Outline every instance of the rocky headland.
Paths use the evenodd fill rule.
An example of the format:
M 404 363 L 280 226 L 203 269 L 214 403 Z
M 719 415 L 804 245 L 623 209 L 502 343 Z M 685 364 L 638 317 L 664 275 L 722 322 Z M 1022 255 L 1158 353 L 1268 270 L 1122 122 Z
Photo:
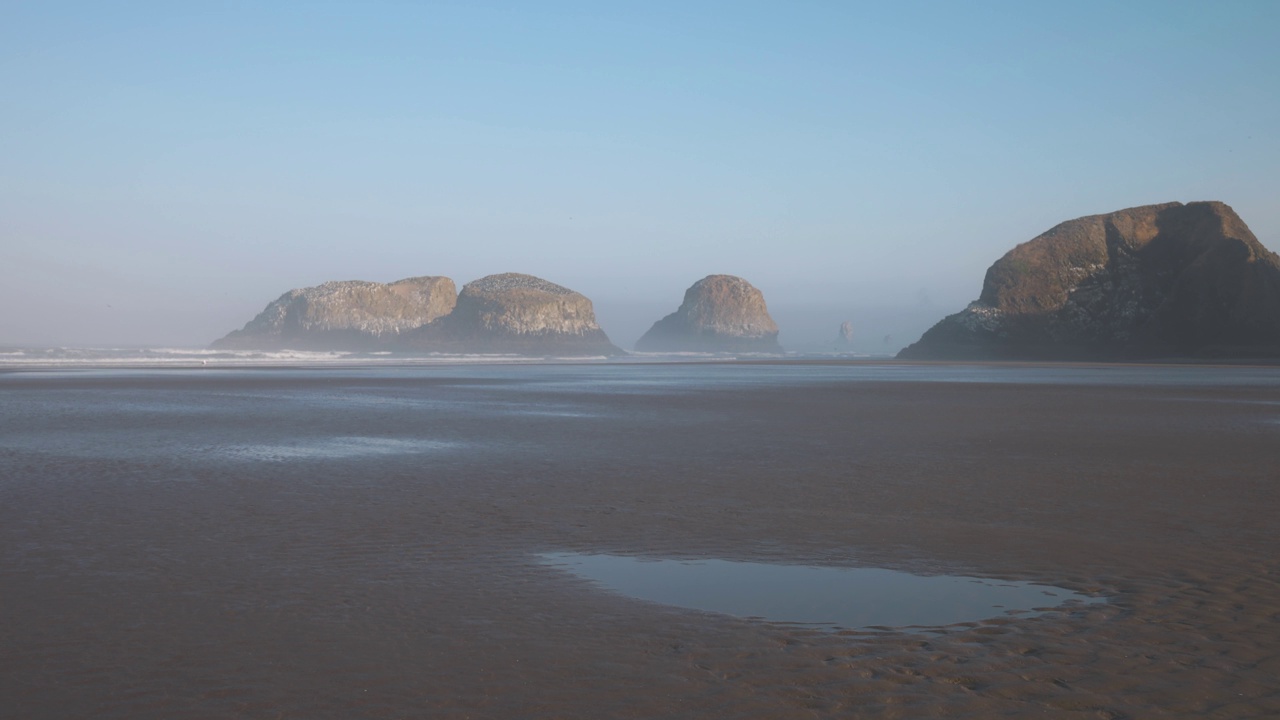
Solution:
M 636 343 L 636 350 L 650 352 L 746 352 L 783 353 L 777 340 L 778 327 L 769 314 L 762 293 L 743 278 L 727 275 L 710 275 L 697 282 L 686 291 L 683 301 L 676 311 L 656 322 Z
M 584 295 L 538 277 L 516 273 L 503 273 L 484 277 L 466 284 L 458 296 L 456 306 L 449 315 L 405 338 L 407 345 L 413 349 L 440 352 L 467 353 L 509 353 L 529 355 L 619 355 L 624 353 L 611 342 L 596 321 L 592 302 Z
M 1067 221 L 1009 251 L 988 269 L 979 299 L 960 312 L 945 318 L 897 356 L 906 359 L 1013 359 L 1106 360 L 1177 358 L 1280 357 L 1280 257 L 1263 247 L 1233 209 L 1220 202 L 1173 203 L 1139 207 Z
M 425 276 L 410 278 L 387 284 L 363 281 L 334 281 L 311 287 L 291 290 L 272 302 L 256 317 L 243 327 L 214 342 L 213 348 L 265 350 L 293 349 L 304 350 L 365 350 L 386 348 L 398 344 L 403 334 L 428 324 L 450 313 L 454 308 L 457 298 L 455 283 L 448 277 Z

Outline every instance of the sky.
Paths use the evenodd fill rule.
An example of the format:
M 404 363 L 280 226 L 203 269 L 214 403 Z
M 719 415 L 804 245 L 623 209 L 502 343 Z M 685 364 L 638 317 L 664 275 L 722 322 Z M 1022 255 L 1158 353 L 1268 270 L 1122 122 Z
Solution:
M 711 273 L 739 274 L 761 290 L 790 350 L 832 346 L 842 321 L 852 321 L 859 352 L 892 353 L 978 296 L 985 269 L 1006 251 L 1067 219 L 1158 202 L 1215 199 L 1231 204 L 1268 248 L 1280 249 L 1280 2 L 1237 0 L 1210 2 L 662 2 L 80 2 L 0 0 L 0 345 L 201 347 L 245 323 L 286 290 L 336 280 L 448 275 L 459 284 L 501 271 L 534 274 L 587 295 L 609 337 L 627 349 L 654 321 L 676 309 L 688 285 Z

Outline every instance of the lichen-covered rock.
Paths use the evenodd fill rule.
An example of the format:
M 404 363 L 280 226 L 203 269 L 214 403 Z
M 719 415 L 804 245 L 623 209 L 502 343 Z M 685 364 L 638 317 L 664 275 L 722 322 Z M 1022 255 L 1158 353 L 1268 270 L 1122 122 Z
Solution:
M 1217 201 L 1144 206 L 1068 221 L 1008 252 L 988 269 L 980 297 L 961 312 L 945 318 L 898 355 L 902 359 L 1128 359 L 1162 357 L 1280 356 L 1280 258 L 1262 246 L 1230 207 Z
M 240 330 L 234 331 L 212 345 L 217 348 L 269 350 L 286 349 L 327 350 L 361 350 L 394 346 L 403 334 L 428 324 L 452 311 L 456 302 L 456 290 L 453 281 L 446 277 L 414 277 L 387 284 L 362 281 L 338 281 L 307 288 L 291 290 L 267 306 L 265 310 Z
M 762 293 L 743 278 L 727 275 L 712 275 L 698 281 L 686 291 L 682 304 L 676 311 L 656 322 L 636 344 L 636 350 L 654 352 L 752 352 L 779 353 L 783 351 L 777 340 L 778 327 L 769 314 Z
M 468 353 L 511 353 L 533 355 L 617 355 L 623 352 L 612 344 L 596 321 L 592 302 L 582 294 L 533 276 L 515 273 L 506 273 L 485 277 L 464 285 L 453 312 L 438 322 L 415 333 L 409 340 L 415 348 L 432 351 Z

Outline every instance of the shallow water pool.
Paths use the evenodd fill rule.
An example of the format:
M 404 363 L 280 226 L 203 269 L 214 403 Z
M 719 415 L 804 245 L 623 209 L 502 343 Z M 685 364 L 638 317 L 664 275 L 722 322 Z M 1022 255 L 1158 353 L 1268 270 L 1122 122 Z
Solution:
M 850 629 L 927 628 L 1010 615 L 1032 616 L 1067 605 L 1105 602 L 1101 599 L 1045 584 L 944 575 L 926 576 L 880 568 L 849 568 L 772 564 L 711 559 L 701 560 L 650 559 L 622 556 L 557 552 L 541 554 L 542 561 L 628 597 L 674 606 L 763 620 Z

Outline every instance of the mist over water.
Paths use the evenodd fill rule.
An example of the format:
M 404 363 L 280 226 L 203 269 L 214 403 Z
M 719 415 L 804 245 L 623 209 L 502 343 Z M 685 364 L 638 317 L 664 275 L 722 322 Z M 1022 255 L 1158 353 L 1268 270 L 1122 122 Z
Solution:
M 290 288 L 283 287 L 269 296 L 238 298 L 220 311 L 204 308 L 195 313 L 175 312 L 167 319 L 158 317 L 144 302 L 116 307 L 94 306 L 95 300 L 83 298 L 84 310 L 62 321 L 41 315 L 22 313 L 0 318 L 0 350 L 71 348 L 204 348 L 226 333 L 239 328 L 263 310 L 267 303 Z M 763 288 L 770 313 L 779 326 L 779 340 L 785 350 L 799 352 L 849 352 L 877 356 L 892 355 L 915 340 L 942 317 L 963 307 L 968 300 L 956 300 L 950 305 L 922 302 L 919 297 L 904 299 L 904 304 L 862 304 L 857 301 L 819 303 L 803 296 L 775 296 Z M 663 297 L 592 297 L 598 323 L 616 345 L 630 352 L 636 340 L 657 321 L 676 310 L 683 298 L 684 287 Z M 840 324 L 849 320 L 854 326 L 854 342 L 847 345 L 838 341 Z
M 851 303 L 775 302 L 766 294 L 770 314 L 779 327 L 779 342 L 786 351 L 805 353 L 840 352 L 889 357 L 916 339 L 942 317 L 942 309 L 934 305 L 878 306 L 861 306 Z M 679 303 L 677 299 L 665 307 L 655 303 L 623 302 L 595 302 L 597 319 L 613 341 L 625 350 L 631 350 L 636 340 L 658 320 L 675 310 Z M 854 326 L 854 341 L 848 345 L 840 341 L 840 324 L 849 320 Z M 962 304 L 945 312 L 952 312 L 961 308 Z

